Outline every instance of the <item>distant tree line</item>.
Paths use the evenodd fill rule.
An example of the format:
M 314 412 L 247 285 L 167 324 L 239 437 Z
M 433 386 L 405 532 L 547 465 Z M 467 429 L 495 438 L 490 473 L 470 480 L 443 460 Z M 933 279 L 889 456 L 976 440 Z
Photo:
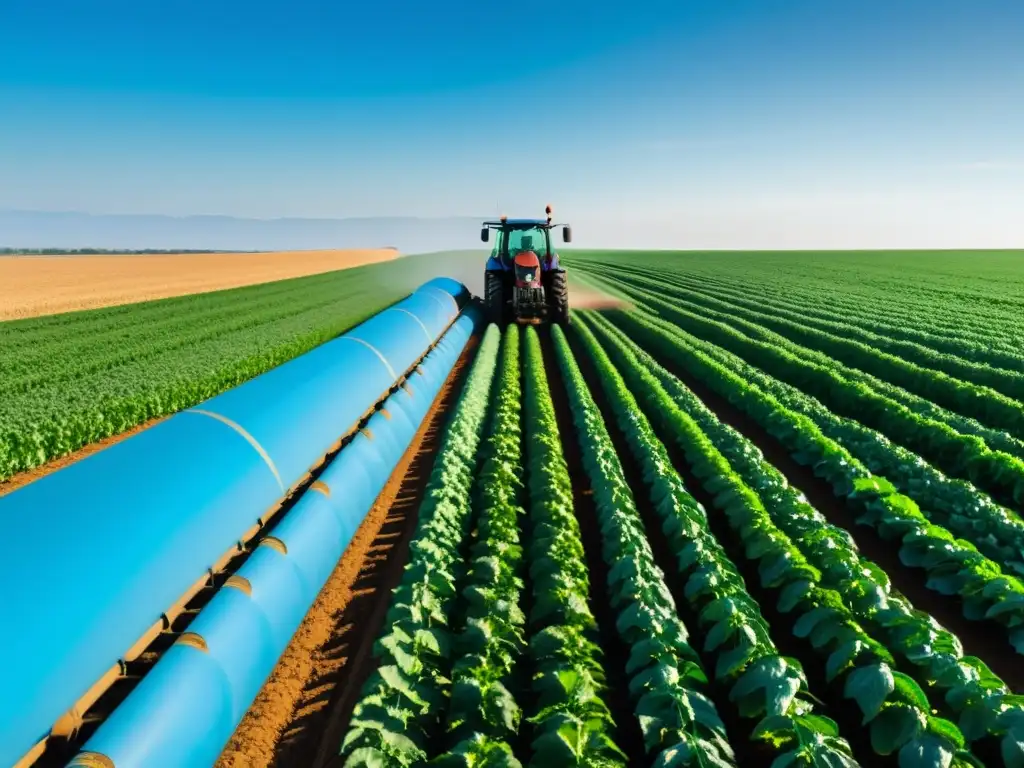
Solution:
M 1 247 L 0 255 L 116 255 L 181 254 L 226 253 L 247 253 L 252 251 L 202 249 L 111 249 L 87 248 L 70 249 L 50 248 L 19 248 Z

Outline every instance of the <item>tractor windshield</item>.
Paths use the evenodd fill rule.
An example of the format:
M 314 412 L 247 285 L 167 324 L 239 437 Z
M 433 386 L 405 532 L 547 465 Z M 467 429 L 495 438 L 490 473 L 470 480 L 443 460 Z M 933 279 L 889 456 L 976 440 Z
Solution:
M 548 234 L 545 229 L 537 227 L 527 229 L 511 231 L 508 236 L 508 253 L 513 258 L 520 252 L 533 251 L 543 260 L 548 254 Z

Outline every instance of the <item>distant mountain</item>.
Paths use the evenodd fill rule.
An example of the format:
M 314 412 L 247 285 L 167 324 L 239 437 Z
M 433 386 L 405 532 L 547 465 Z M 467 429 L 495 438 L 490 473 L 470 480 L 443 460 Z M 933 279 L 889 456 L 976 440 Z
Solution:
M 98 215 L 70 212 L 0 210 L 0 248 L 31 248 L 164 249 L 260 251 L 394 247 L 405 254 L 479 247 L 479 224 L 485 217 L 456 217 L 429 219 L 406 217 L 386 217 L 331 219 L 284 218 L 264 220 L 222 216 Z

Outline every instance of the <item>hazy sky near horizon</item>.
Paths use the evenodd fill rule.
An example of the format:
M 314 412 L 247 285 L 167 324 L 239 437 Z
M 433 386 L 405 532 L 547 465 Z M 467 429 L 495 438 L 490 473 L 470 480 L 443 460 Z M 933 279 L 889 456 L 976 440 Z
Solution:
M 132 0 L 3 0 L 0 4 L 0 208 L 255 217 L 534 215 L 548 202 L 573 223 L 579 243 L 657 247 L 1024 247 L 1024 5 L 1020 0 L 635 0 L 631 3 L 555 2 L 375 2 L 192 0 L 153 4 Z

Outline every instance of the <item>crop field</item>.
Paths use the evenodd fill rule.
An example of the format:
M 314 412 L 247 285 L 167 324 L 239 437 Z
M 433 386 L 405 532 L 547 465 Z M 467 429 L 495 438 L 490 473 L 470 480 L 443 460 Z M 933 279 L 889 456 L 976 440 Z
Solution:
M 410 285 L 409 274 L 422 269 L 399 260 L 251 286 L 0 323 L 0 494 L 34 477 L 40 467 L 101 441 L 191 406 L 301 354 L 334 337 L 401 297 Z
M 417 437 L 275 671 L 220 758 L 219 768 L 244 765 L 379 766 L 856 766 L 1024 766 L 1024 253 L 638 253 L 570 252 L 563 260 L 588 289 L 567 327 L 484 327 L 467 347 Z M 0 409 L 0 477 L 206 398 L 328 339 L 401 295 L 380 292 L 377 271 L 354 271 L 87 314 L 0 325 L 5 400 Z M 74 339 L 60 337 L 63 323 L 76 323 Z
M 348 765 L 408 765 L 439 756 L 448 765 L 584 765 L 1023 765 L 1024 761 L 1024 554 L 1024 449 L 1019 383 L 1024 370 L 1019 352 L 1024 283 L 1020 254 L 698 256 L 591 253 L 576 255 L 571 266 L 627 303 L 618 309 L 577 312 L 568 331 L 488 330 L 425 493 L 405 571 L 375 645 L 379 665 L 364 683 L 339 748 Z
M 398 255 L 393 249 L 339 250 L 256 253 L 219 253 L 91 255 L 0 255 L 0 320 L 4 320 L 75 311 L 259 284 L 392 260 Z

